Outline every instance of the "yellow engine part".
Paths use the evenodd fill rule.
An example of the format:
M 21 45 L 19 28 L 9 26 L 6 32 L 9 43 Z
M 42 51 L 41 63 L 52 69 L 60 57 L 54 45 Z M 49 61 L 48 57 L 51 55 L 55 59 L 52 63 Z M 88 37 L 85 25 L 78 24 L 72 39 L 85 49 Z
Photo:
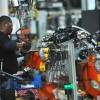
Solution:
M 40 65 L 40 71 L 46 71 L 45 64 L 45 62 L 41 62 Z
M 44 58 L 48 58 L 49 55 L 46 53 L 44 54 Z
M 49 52 L 49 48 L 44 48 L 44 52 L 48 53 Z

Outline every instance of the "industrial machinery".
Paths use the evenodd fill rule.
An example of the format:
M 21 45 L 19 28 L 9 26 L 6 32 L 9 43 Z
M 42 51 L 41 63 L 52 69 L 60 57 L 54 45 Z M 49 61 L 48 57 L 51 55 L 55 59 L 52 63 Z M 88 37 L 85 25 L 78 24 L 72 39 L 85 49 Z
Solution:
M 53 90 L 57 88 L 61 88 L 61 86 L 64 90 L 64 85 L 67 84 L 71 83 L 74 88 L 71 89 L 72 92 L 68 94 L 69 95 L 71 95 L 71 99 L 73 100 L 77 100 L 76 78 L 75 64 L 75 58 L 73 57 L 74 53 L 74 45 L 72 40 L 67 37 L 67 35 L 70 29 L 69 30 L 69 27 L 67 31 L 67 27 L 63 33 L 63 29 L 60 29 L 56 30 L 54 34 L 47 34 L 42 38 L 44 39 L 40 40 L 37 46 L 38 50 L 37 51 L 39 52 L 34 51 L 30 51 L 30 56 L 27 63 L 30 67 L 34 67 L 40 69 L 43 81 L 43 88 L 39 89 L 39 92 L 47 97 L 48 99 L 53 100 L 54 98 L 59 100 L 60 99 L 62 98 L 58 97 L 59 98 L 55 97 L 59 94 L 58 91 L 60 91 L 59 89 L 56 94 L 56 96 L 54 95 Z M 67 94 L 64 94 L 64 99 L 66 99 L 67 100 Z M 33 63 L 29 63 L 32 61 L 33 61 Z M 33 54 L 33 58 L 32 56 L 31 54 Z M 73 72 L 74 70 L 75 72 Z
M 97 99 L 97 98 L 100 94 L 100 89 L 99 91 L 100 83 L 100 78 L 99 73 L 100 75 L 99 68 L 99 59 L 100 55 L 99 50 L 99 46 L 96 38 L 95 40 L 94 38 L 90 33 L 85 30 L 81 28 L 76 26 L 72 26 L 72 27 L 61 28 L 57 29 L 54 33 L 50 34 L 46 34 L 43 38 L 43 40 L 41 40 L 40 45 L 38 45 L 39 50 L 38 52 L 40 56 L 40 58 L 43 60 L 42 65 L 42 69 L 40 65 L 40 70 L 41 68 L 43 72 L 43 76 L 46 78 L 46 82 L 51 82 L 59 84 L 59 86 L 61 86 L 70 82 L 74 84 L 75 87 L 76 85 L 76 80 L 78 83 L 77 87 L 82 90 L 85 91 L 88 97 L 93 99 L 93 98 Z M 69 71 L 70 67 L 74 68 L 74 62 L 76 63 L 76 67 L 73 72 L 73 70 L 70 70 L 70 74 Z M 74 79 L 76 79 L 74 82 L 69 79 L 72 78 L 73 78 L 73 73 L 75 73 L 76 70 L 76 73 Z M 74 47 L 70 48 L 73 43 L 74 45 Z M 74 98 L 75 96 L 75 92 L 73 92 L 74 94 Z M 77 97 L 72 100 L 76 100 Z M 71 54 L 69 54 L 69 52 L 70 50 Z M 74 90 L 76 90 L 75 88 L 74 86 Z M 75 59 L 74 57 L 75 55 Z

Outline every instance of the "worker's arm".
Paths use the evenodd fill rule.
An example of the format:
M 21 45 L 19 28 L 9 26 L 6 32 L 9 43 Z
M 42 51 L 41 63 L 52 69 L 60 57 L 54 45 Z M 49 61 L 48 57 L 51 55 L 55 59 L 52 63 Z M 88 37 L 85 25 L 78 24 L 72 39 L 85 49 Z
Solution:
M 6 51 L 7 50 L 13 51 L 14 49 L 14 51 L 18 49 L 18 48 L 22 49 L 24 43 L 20 42 L 21 43 L 17 43 L 14 41 L 8 41 L 4 43 L 3 47 Z
M 9 37 L 4 34 L 5 33 L 0 32 L 0 48 L 2 48 L 4 50 L 13 51 L 17 49 L 17 46 L 15 41 L 11 41 Z
M 3 45 L 4 50 L 14 51 L 19 48 L 17 46 L 16 43 L 17 42 L 11 41 L 6 41 Z
M 1 46 L 4 50 L 13 51 L 14 51 L 23 46 L 23 43 L 16 43 L 16 42 L 9 39 L 10 38 L 5 35 L 1 33 L 0 36 L 0 48 Z

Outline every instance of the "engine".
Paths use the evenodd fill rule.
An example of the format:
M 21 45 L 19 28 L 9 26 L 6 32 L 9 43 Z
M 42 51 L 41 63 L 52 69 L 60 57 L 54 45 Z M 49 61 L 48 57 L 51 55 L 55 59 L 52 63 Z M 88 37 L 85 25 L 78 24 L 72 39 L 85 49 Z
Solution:
M 79 88 L 86 92 L 88 94 L 92 96 L 92 97 L 96 97 L 100 92 L 99 88 L 100 86 L 99 76 L 100 70 L 100 48 L 98 44 L 97 35 L 93 36 L 88 32 L 82 28 L 75 26 L 71 26 L 73 27 L 59 28 L 53 33 L 51 34 L 46 34 L 43 38 L 38 45 L 39 53 L 39 54 L 41 58 L 46 64 L 46 71 L 43 73 L 46 77 L 46 81 L 59 83 L 64 85 L 66 83 L 70 81 L 69 70 L 69 65 L 70 61 L 68 60 L 70 57 L 69 53 L 68 52 L 70 51 L 68 45 L 69 43 L 73 43 L 74 45 L 74 55 L 72 56 L 75 56 L 76 72 L 76 80 L 77 78 Z M 92 94 L 91 90 L 95 91 Z

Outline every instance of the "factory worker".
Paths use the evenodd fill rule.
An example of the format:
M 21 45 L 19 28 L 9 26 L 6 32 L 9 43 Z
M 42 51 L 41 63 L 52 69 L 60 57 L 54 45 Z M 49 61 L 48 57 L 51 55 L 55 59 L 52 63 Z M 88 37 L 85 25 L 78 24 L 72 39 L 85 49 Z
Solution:
M 24 45 L 23 44 L 17 43 L 16 42 L 11 40 L 10 37 L 11 34 L 13 29 L 13 24 L 11 18 L 7 16 L 1 16 L 0 19 L 0 57 L 1 65 L 0 63 L 1 67 L 0 65 L 1 70 L 2 70 L 8 73 L 13 74 L 17 72 L 18 71 L 18 67 L 17 56 L 15 52 L 18 48 L 20 45 L 20 47 Z M 2 63 L 3 61 L 3 65 Z

